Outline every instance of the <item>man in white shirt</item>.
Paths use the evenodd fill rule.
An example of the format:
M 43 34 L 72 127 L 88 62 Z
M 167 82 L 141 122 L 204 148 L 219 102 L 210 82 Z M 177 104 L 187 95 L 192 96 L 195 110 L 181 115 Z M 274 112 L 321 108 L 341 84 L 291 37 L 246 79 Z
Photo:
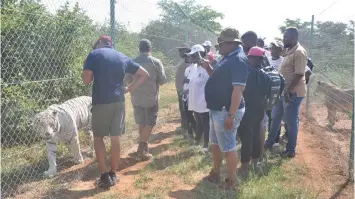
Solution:
M 203 134 L 204 136 L 204 141 L 203 150 L 208 153 L 209 133 L 209 110 L 206 103 L 205 96 L 205 87 L 206 83 L 209 78 L 207 71 L 201 66 L 201 59 L 206 56 L 207 52 L 202 45 L 195 45 L 191 48 L 191 52 L 186 54 L 191 57 L 191 61 L 193 62 L 193 65 L 189 75 L 190 83 L 189 87 L 188 108 L 189 110 L 194 112 L 197 127 L 196 130 L 195 144 L 199 146 Z

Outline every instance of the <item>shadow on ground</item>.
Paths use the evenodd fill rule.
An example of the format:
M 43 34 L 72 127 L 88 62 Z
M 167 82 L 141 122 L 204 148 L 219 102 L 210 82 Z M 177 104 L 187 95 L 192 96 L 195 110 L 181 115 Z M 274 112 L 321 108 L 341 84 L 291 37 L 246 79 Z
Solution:
M 200 180 L 193 189 L 185 190 L 181 190 L 173 191 L 169 193 L 169 197 L 179 199 L 215 199 L 236 198 L 242 194 L 242 190 L 237 190 L 236 192 L 230 191 L 226 191 L 218 187 L 218 185 L 206 181 Z M 254 180 L 265 177 L 269 174 L 273 168 L 278 167 L 285 161 L 276 154 L 268 152 L 264 158 L 264 163 L 259 165 L 258 167 L 252 170 L 246 175 L 242 175 L 239 173 L 237 175 L 240 187 L 252 180 Z M 178 157 L 187 157 L 191 155 L 189 152 L 184 152 L 177 155 L 177 158 L 172 160 L 165 160 L 168 158 L 174 158 L 172 157 L 165 157 L 157 161 L 157 165 L 155 167 L 158 169 L 163 169 L 169 166 L 172 163 L 166 164 L 168 161 L 175 163 L 181 158 Z M 206 156 L 204 157 L 199 164 L 207 165 L 205 164 L 211 164 L 210 157 Z M 221 182 L 225 181 L 221 177 Z M 222 170 L 225 168 L 221 168 Z

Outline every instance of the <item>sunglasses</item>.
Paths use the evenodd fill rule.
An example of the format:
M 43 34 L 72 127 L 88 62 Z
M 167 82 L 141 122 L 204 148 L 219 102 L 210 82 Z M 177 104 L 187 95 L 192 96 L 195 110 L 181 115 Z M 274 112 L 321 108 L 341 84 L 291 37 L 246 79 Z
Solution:
M 215 45 L 218 47 L 220 47 L 226 44 L 230 44 L 234 42 L 222 41 L 217 44 Z

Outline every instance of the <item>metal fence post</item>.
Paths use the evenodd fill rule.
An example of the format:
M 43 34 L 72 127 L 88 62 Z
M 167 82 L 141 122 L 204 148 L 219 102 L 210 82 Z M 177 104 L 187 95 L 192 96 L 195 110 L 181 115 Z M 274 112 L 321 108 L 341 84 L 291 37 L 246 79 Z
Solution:
M 312 15 L 311 28 L 309 44 L 309 50 L 308 57 L 311 58 L 312 56 L 312 47 L 313 49 L 312 42 L 313 38 L 314 24 L 314 15 Z M 309 108 L 310 100 L 309 96 L 310 91 L 310 87 L 311 81 L 309 81 L 307 85 L 307 89 L 306 102 L 306 113 L 307 117 L 309 113 Z
M 349 180 L 350 182 L 354 182 L 354 129 L 355 131 L 354 124 L 355 126 L 354 121 L 354 97 L 353 99 L 353 103 L 352 120 L 352 127 L 350 143 L 350 149 L 349 166 Z
M 116 1 L 114 0 L 110 0 L 110 30 L 111 28 L 110 33 L 110 35 L 112 39 L 113 43 L 113 47 L 114 47 L 116 42 L 115 41 L 115 5 Z

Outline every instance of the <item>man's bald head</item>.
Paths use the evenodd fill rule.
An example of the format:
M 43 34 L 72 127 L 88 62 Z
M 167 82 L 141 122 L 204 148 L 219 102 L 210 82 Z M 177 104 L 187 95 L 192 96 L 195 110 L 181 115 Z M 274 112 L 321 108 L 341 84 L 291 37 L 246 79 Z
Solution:
M 257 40 L 257 34 L 255 32 L 251 31 L 248 31 L 242 35 L 241 39 L 243 43 L 243 49 L 245 53 L 249 52 L 249 51 L 252 47 L 256 46 Z
M 291 28 L 287 28 L 284 33 L 283 38 L 284 47 L 287 48 L 289 48 L 295 46 L 298 42 L 298 35 L 299 37 L 298 29 L 294 27 L 289 27 Z

